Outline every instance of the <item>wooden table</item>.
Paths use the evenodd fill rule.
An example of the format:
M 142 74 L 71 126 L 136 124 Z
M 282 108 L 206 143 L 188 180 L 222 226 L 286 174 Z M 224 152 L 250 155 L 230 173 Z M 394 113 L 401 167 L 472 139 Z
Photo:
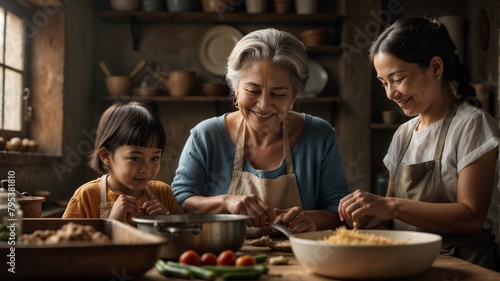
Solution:
M 500 281 L 500 273 L 481 267 L 459 259 L 449 256 L 439 255 L 437 259 L 434 263 L 431 268 L 419 275 L 398 280 L 413 281 L 488 281 Z M 237 254 L 250 254 L 267 253 L 269 257 L 283 255 L 289 259 L 289 265 L 273 266 L 269 264 L 269 275 L 263 275 L 259 280 L 276 280 L 301 281 L 338 280 L 324 277 L 306 271 L 296 259 L 292 253 L 286 252 L 280 252 L 274 251 L 266 247 L 260 247 L 244 246 Z M 135 280 L 145 281 L 168 280 L 187 280 L 185 279 L 168 278 L 159 274 L 155 269 L 152 269 L 143 276 Z M 216 280 L 223 280 L 220 277 Z

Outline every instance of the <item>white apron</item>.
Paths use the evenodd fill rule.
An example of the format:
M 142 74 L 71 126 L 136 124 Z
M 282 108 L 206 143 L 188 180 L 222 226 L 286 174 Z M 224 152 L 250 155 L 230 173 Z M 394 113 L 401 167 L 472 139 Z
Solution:
M 255 194 L 271 208 L 287 209 L 296 206 L 302 207 L 292 159 L 289 138 L 286 127 L 283 122 L 282 124 L 283 144 L 286 168 L 287 173 L 275 179 L 266 179 L 260 178 L 251 173 L 243 171 L 244 160 L 245 129 L 246 125 L 243 119 L 239 126 L 235 151 L 234 166 L 233 174 L 229 189 L 227 194 L 244 195 Z M 270 227 L 256 228 L 247 228 L 247 237 L 259 237 L 263 235 L 267 235 L 274 234 Z

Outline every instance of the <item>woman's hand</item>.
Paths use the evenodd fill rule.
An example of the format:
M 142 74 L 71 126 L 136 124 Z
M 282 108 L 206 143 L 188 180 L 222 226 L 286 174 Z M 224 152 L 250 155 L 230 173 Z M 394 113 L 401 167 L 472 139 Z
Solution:
M 147 215 L 165 215 L 169 213 L 167 209 L 156 199 L 150 201 L 148 201 L 143 204 L 139 209 L 140 212 Z
M 251 218 L 247 222 L 247 227 L 263 227 L 269 225 L 273 221 L 275 216 L 270 207 L 265 203 L 255 194 L 249 195 L 227 195 L 225 200 L 226 208 L 229 213 L 236 214 L 240 214 L 247 215 Z
M 343 221 L 349 220 L 356 223 L 366 221 L 366 218 L 375 218 L 381 220 L 388 220 L 394 218 L 389 203 L 389 198 L 378 196 L 363 190 L 359 189 L 354 192 L 346 196 L 340 200 L 339 207 L 338 209 L 340 218 Z
M 115 219 L 124 222 L 128 221 L 132 216 L 136 214 L 138 210 L 136 204 L 137 204 L 137 200 L 135 197 L 121 194 L 118 198 L 116 202 L 114 203 L 109 216 L 109 219 Z
M 275 207 L 274 211 L 277 216 L 273 223 L 276 224 L 280 224 L 286 226 L 294 233 L 306 232 L 311 231 L 316 231 L 316 226 L 310 217 L 307 212 L 305 212 L 299 207 L 296 206 L 291 208 L 283 210 Z

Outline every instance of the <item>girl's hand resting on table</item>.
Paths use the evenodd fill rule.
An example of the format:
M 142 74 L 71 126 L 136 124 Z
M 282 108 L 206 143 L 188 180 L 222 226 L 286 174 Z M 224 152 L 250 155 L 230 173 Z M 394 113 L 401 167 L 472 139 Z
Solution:
M 292 208 L 281 210 L 283 209 L 275 208 L 274 210 L 277 216 L 275 220 L 274 219 L 274 224 L 280 224 L 286 226 L 294 233 L 299 233 L 303 232 L 316 231 L 316 225 L 311 219 L 307 212 L 305 212 L 299 207 L 292 207 Z
M 265 203 L 255 194 L 249 195 L 228 195 L 225 200 L 226 204 L 226 208 L 229 213 L 234 214 L 240 214 L 247 215 L 251 218 L 247 222 L 247 227 L 263 227 L 269 225 L 273 221 L 275 216 L 270 207 Z

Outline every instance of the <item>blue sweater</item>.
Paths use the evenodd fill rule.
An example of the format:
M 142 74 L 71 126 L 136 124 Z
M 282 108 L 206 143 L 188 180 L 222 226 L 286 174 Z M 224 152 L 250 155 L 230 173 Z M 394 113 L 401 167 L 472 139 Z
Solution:
M 325 209 L 338 213 L 338 205 L 341 198 L 348 194 L 348 188 L 342 164 L 342 160 L 336 140 L 335 129 L 325 120 L 304 113 L 305 119 L 303 129 L 292 152 L 294 168 L 297 180 L 303 210 L 316 210 Z M 234 166 L 235 147 L 230 138 L 225 125 L 225 115 L 206 119 L 193 128 L 180 157 L 179 164 L 171 187 L 180 205 L 188 198 L 195 195 L 204 196 L 211 196 L 227 194 L 231 180 Z M 286 173 L 286 168 L 284 158 L 281 166 L 274 170 L 255 170 L 248 161 L 244 161 L 244 170 L 265 179 L 274 179 Z

